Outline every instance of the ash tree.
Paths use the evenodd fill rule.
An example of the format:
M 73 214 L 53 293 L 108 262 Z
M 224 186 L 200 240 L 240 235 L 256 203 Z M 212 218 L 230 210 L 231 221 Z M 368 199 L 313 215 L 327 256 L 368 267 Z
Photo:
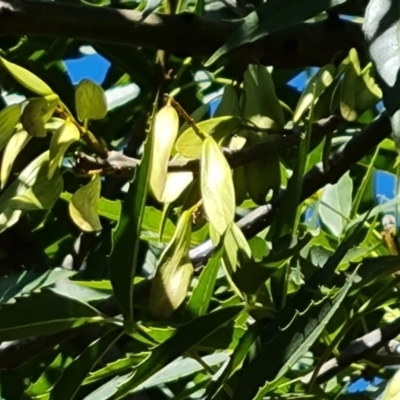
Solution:
M 226 400 L 277 399 L 394 400 L 400 396 L 397 369 L 400 328 L 399 291 L 398 189 L 389 198 L 376 191 L 376 175 L 399 176 L 400 123 L 399 76 L 400 63 L 400 0 L 142 0 L 72 0 L 68 1 L 0 0 L 0 343 L 0 395 L 5 400 L 211 399 Z M 111 62 L 102 85 L 87 78 L 72 85 L 64 60 L 79 59 L 88 48 Z M 291 81 L 300 74 L 306 85 L 299 92 Z M 351 385 L 364 378 L 366 389 L 356 394 Z

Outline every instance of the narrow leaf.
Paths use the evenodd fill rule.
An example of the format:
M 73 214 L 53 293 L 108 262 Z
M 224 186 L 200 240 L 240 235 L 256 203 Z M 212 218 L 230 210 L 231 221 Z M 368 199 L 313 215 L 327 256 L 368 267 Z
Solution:
M 28 337 L 54 333 L 77 327 L 84 324 L 96 322 L 103 322 L 103 319 L 95 308 L 71 298 L 59 295 L 48 289 L 44 289 L 39 293 L 34 293 L 27 297 L 18 298 L 15 303 L 3 305 L 0 310 L 0 341 L 10 341 Z
M 31 72 L 23 68 L 0 57 L 0 62 L 8 71 L 21 85 L 25 87 L 29 90 L 42 96 L 49 95 L 53 93 L 49 86 Z
M 29 295 L 33 292 L 54 284 L 56 282 L 60 279 L 65 279 L 75 274 L 75 272 L 57 268 L 41 273 L 36 273 L 28 270 L 18 274 L 8 276 L 0 281 L 0 304 L 5 304 L 18 297 Z
M 203 315 L 207 312 L 214 289 L 217 276 L 221 263 L 221 259 L 223 251 L 223 247 L 219 247 L 215 253 L 210 258 L 207 264 L 200 274 L 198 282 L 193 291 L 186 308 L 188 315 L 192 318 Z
M 323 300 L 320 304 L 312 305 L 311 308 L 302 314 L 297 316 L 290 326 L 281 331 L 276 338 L 272 342 L 265 344 L 261 351 L 248 367 L 244 370 L 232 400 L 246 400 L 250 398 L 260 398 L 274 388 L 274 382 L 278 381 L 309 349 L 318 338 L 345 298 L 352 285 L 355 274 L 353 274 L 346 283 L 337 295 L 332 299 Z M 265 365 L 265 357 L 269 357 L 270 362 Z
M 89 346 L 71 363 L 64 369 L 61 376 L 52 389 L 50 393 L 50 400 L 73 400 L 77 393 L 85 378 L 101 359 L 103 356 L 118 339 L 121 335 L 121 332 L 118 328 L 110 331 L 94 342 Z
M 189 351 L 220 328 L 234 319 L 243 311 L 243 306 L 239 305 L 224 308 L 206 315 L 199 317 L 180 327 L 174 336 L 164 342 L 153 350 L 149 358 L 140 365 L 135 372 L 133 372 L 119 388 L 113 399 L 121 399 L 129 392 L 133 390 L 167 365 L 183 354 Z
M 142 222 L 144 217 L 149 184 L 150 167 L 152 156 L 152 142 L 154 123 L 152 122 L 145 144 L 144 153 L 142 157 L 140 165 L 133 180 L 130 184 L 128 192 L 122 207 L 117 227 L 113 232 L 113 236 L 112 240 L 113 246 L 112 252 L 109 259 L 110 279 L 114 290 L 115 296 L 124 315 L 128 320 L 132 321 L 133 317 L 133 307 L 132 303 L 133 289 L 133 280 L 135 273 L 138 254 Z M 154 105 L 152 117 L 152 121 L 154 121 L 156 111 L 157 97 Z

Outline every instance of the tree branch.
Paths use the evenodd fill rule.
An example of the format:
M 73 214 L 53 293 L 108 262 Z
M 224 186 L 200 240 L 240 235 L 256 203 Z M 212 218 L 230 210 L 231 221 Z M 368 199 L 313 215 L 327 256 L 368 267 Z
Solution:
M 324 172 L 322 162 L 317 164 L 313 169 L 308 172 L 304 179 L 303 187 L 301 197 L 302 202 L 327 184 L 333 184 L 337 182 L 343 174 L 391 133 L 391 129 L 389 120 L 386 114 L 382 114 L 359 133 L 333 153 L 330 158 L 329 169 Z M 251 238 L 271 224 L 275 215 L 276 210 L 281 204 L 285 191 L 283 191 L 274 204 L 267 204 L 259 207 L 240 220 L 237 224 L 242 230 L 246 237 Z M 213 251 L 212 242 L 209 240 L 190 251 L 190 257 L 195 266 L 201 265 L 209 258 Z
M 278 138 L 234 151 L 227 148 L 223 148 L 223 152 L 230 166 L 233 168 L 243 165 L 258 159 L 264 158 L 272 154 L 276 154 L 288 149 L 299 144 L 300 138 L 298 129 L 286 129 L 281 132 L 282 136 Z M 139 159 L 132 158 L 116 151 L 109 151 L 106 159 L 90 156 L 84 153 L 78 153 L 75 162 L 75 170 L 77 174 L 87 176 L 90 172 L 95 170 L 103 175 L 108 175 L 126 177 L 132 177 L 134 170 L 140 163 Z M 313 124 L 312 136 L 317 137 L 322 137 L 336 130 L 342 120 L 334 115 Z M 169 163 L 168 169 L 170 172 L 189 171 L 196 173 L 199 172 L 200 164 L 200 160 L 195 159 L 191 160 L 176 160 Z
M 142 14 L 136 11 L 53 2 L 9 0 L 0 0 L 0 36 L 25 35 L 72 38 L 92 42 L 99 42 L 164 50 L 178 56 L 207 57 L 220 47 L 241 24 L 242 20 L 221 20 L 185 13 L 173 15 L 153 14 L 141 22 Z M 294 68 L 308 66 L 321 66 L 334 61 L 338 62 L 346 56 L 351 47 L 356 47 L 362 58 L 365 53 L 362 33 L 359 24 L 339 19 L 333 23 L 327 19 L 316 23 L 302 23 L 294 25 L 283 31 L 279 31 L 236 50 L 233 54 L 233 61 L 248 63 L 258 60 L 264 64 L 282 68 Z
M 321 383 L 325 382 L 334 376 L 339 372 L 358 360 L 366 358 L 370 355 L 386 345 L 391 340 L 400 334 L 400 317 L 394 321 L 363 336 L 351 342 L 349 345 L 338 357 L 331 359 L 324 363 L 318 372 L 316 380 L 317 383 Z M 313 376 L 313 371 L 301 379 L 303 383 L 308 384 Z

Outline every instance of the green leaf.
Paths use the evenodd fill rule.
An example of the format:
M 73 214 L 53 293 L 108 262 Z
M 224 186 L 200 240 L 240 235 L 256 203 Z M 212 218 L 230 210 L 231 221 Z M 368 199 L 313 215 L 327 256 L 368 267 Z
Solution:
M 26 145 L 30 141 L 31 137 L 25 130 L 20 129 L 9 139 L 4 149 L 1 166 L 0 177 L 0 189 L 4 189 L 6 185 L 15 160 L 17 156 L 20 152 Z
M 101 359 L 103 356 L 110 348 L 121 336 L 121 332 L 119 329 L 115 329 L 108 332 L 89 346 L 71 363 L 64 369 L 61 376 L 52 389 L 50 393 L 50 400 L 73 400 L 85 378 Z
M 231 375 L 237 370 L 241 367 L 244 361 L 249 354 L 250 349 L 256 339 L 259 335 L 262 329 L 263 325 L 261 322 L 257 321 L 248 327 L 244 335 L 240 338 L 239 342 L 230 358 L 228 363 L 221 374 L 218 377 L 218 379 L 212 380 L 210 384 L 207 388 L 207 395 L 206 400 L 211 400 L 215 398 L 223 387 Z
M 243 166 L 245 178 L 247 185 L 247 190 L 249 197 L 253 200 L 255 204 L 260 205 L 266 204 L 266 197 L 271 189 L 273 192 L 273 198 L 275 198 L 279 193 L 281 182 L 281 173 L 279 157 L 273 153 L 272 155 L 247 163 Z
M 164 189 L 161 200 L 163 202 L 166 204 L 170 204 L 179 198 L 183 192 L 190 184 L 194 178 L 192 172 L 188 171 L 181 171 L 177 172 L 171 172 L 167 174 Z
M 233 116 L 240 117 L 241 115 L 238 96 L 237 92 L 234 86 L 229 84 L 224 87 L 224 91 L 220 102 L 216 111 L 215 110 L 214 118 L 226 116 Z
M 261 65 L 249 65 L 249 66 L 244 75 L 244 94 L 245 102 L 243 116 L 245 119 L 250 121 L 256 126 L 260 128 L 283 128 L 285 122 L 282 108 L 276 95 L 273 81 L 271 75 L 266 67 Z
M 362 111 L 367 110 L 375 105 L 382 97 L 382 91 L 376 83 L 374 78 L 372 74 L 374 72 L 372 63 L 370 63 L 361 71 L 361 75 L 359 77 L 359 81 L 358 88 L 356 92 L 356 104 L 358 109 Z
M 170 158 L 172 149 L 178 133 L 179 125 L 179 118 L 176 110 L 169 104 L 160 109 L 155 116 L 154 127 L 152 132 L 153 136 L 152 145 L 152 159 L 150 173 L 150 188 L 157 201 L 164 202 L 164 198 L 163 194 L 167 182 L 168 168 L 168 162 Z
M 210 135 L 218 142 L 224 137 L 233 133 L 235 129 L 239 127 L 240 123 L 240 119 L 232 116 L 224 116 L 203 121 L 197 124 L 197 126 L 200 131 Z M 193 159 L 197 159 L 201 157 L 202 152 L 203 138 L 197 135 L 193 128 L 189 127 L 180 135 L 176 143 L 176 150 L 185 157 Z
M 132 373 L 118 389 L 117 393 L 111 398 L 116 399 L 121 399 L 129 392 L 136 388 L 164 367 L 180 356 L 194 348 L 198 344 L 220 328 L 234 319 L 243 311 L 243 305 L 227 307 L 197 318 L 179 328 L 175 335 L 161 344 L 152 351 L 148 359 L 138 366 L 137 370 Z
M 154 104 L 150 132 L 147 136 L 143 155 L 135 176 L 129 187 L 128 193 L 122 206 L 117 228 L 113 231 L 113 235 L 112 239 L 113 247 L 109 260 L 109 272 L 115 295 L 124 316 L 128 321 L 132 321 L 133 317 L 133 306 L 132 302 L 133 290 L 133 279 L 135 275 L 139 246 L 142 222 L 145 214 L 145 208 L 149 186 L 150 168 L 152 156 L 152 141 L 154 125 L 154 120 L 156 112 L 157 97 Z
M 319 214 L 323 222 L 335 236 L 340 236 L 343 232 L 347 224 L 351 212 L 353 181 L 347 172 L 334 186 L 330 184 L 325 187 L 322 194 L 319 209 Z
M 201 172 L 201 190 L 204 207 L 207 217 L 213 227 L 219 235 L 223 235 L 234 219 L 235 207 L 235 196 L 232 178 L 232 173 L 228 163 L 223 155 L 216 142 L 211 136 L 204 140 L 202 155 Z
M 0 304 L 5 304 L 10 302 L 19 297 L 28 295 L 33 292 L 52 285 L 59 280 L 73 276 L 77 272 L 57 268 L 41 273 L 36 273 L 31 271 L 27 271 L 4 278 L 0 281 Z
M 341 305 L 353 283 L 355 274 L 353 274 L 335 297 L 322 300 L 319 304 L 311 305 L 309 309 L 303 313 L 297 315 L 295 320 L 287 327 L 279 332 L 278 336 L 272 342 L 266 343 L 258 355 L 243 372 L 234 394 L 233 400 L 246 400 L 251 398 L 255 398 L 259 399 L 274 388 L 277 381 L 287 373 L 310 348 L 322 333 L 329 321 Z M 268 354 L 270 362 L 265 365 L 265 360 Z
M 15 303 L 3 305 L 0 310 L 0 341 L 9 341 L 28 337 L 54 333 L 77 327 L 88 323 L 99 322 L 105 322 L 97 310 L 90 306 L 74 299 L 59 295 L 48 289 L 45 289 L 38 293 L 32 293 L 31 296 L 18 298 Z
M 23 213 L 22 209 L 16 209 L 17 200 L 14 205 L 12 199 L 23 195 L 34 186 L 35 182 L 40 181 L 41 177 L 47 179 L 48 164 L 49 152 L 47 151 L 40 155 L 35 159 L 20 173 L 18 177 L 7 189 L 0 197 L 0 233 L 17 222 Z
M 21 85 L 25 87 L 29 90 L 42 96 L 53 94 L 53 93 L 49 86 L 36 76 L 29 71 L 23 68 L 0 57 L 0 62 L 8 71 Z
M 0 151 L 4 147 L 14 131 L 16 126 L 20 120 L 21 108 L 21 104 L 15 104 L 6 107 L 0 111 Z
M 48 391 L 52 388 L 64 369 L 65 369 L 72 360 L 72 359 L 69 355 L 64 353 L 61 351 L 55 358 L 47 367 L 36 381 L 31 383 L 25 393 L 32 398 L 34 398 L 37 396 L 42 399 L 49 399 Z
M 50 144 L 50 163 L 49 167 L 48 178 L 51 179 L 53 175 L 62 162 L 62 159 L 66 151 L 71 144 L 80 139 L 80 134 L 78 129 L 75 124 L 71 120 L 67 120 L 56 132 L 52 137 Z
M 59 101 L 59 97 L 55 95 L 51 95 L 46 98 L 36 98 L 30 99 L 28 104 L 24 108 L 21 117 L 21 123 L 23 127 L 31 136 L 36 137 L 46 137 L 46 132 L 45 123 L 50 119 L 56 108 Z
M 269 254 L 269 248 L 266 241 L 260 237 L 256 236 L 251 239 L 248 241 L 250 247 L 252 256 L 255 261 L 260 261 Z
M 153 316 L 157 318 L 167 318 L 181 305 L 185 298 L 190 284 L 193 272 L 193 266 L 188 257 L 188 253 L 190 245 L 191 226 L 192 210 L 187 210 L 182 213 L 180 218 L 174 235 L 167 247 L 165 249 L 160 258 L 155 276 L 153 281 L 150 298 L 150 310 Z
M 209 66 L 217 60 L 223 55 L 236 48 L 249 42 L 253 42 L 261 38 L 274 32 L 282 30 L 298 22 L 307 20 L 320 13 L 329 9 L 334 6 L 344 3 L 347 0 L 268 0 L 268 2 L 262 4 L 254 11 L 245 17 L 241 26 L 233 34 L 224 45 L 217 50 L 206 63 L 205 66 Z
M 301 118 L 306 110 L 309 108 L 312 103 L 315 103 L 328 86 L 329 87 L 334 80 L 334 77 L 336 69 L 335 65 L 329 64 L 319 69 L 317 73 L 311 78 L 301 96 L 298 102 L 293 118 L 293 123 L 297 123 Z
M 98 231 L 102 229 L 99 217 L 97 213 L 97 204 L 100 197 L 101 183 L 100 176 L 94 175 L 88 184 L 78 189 L 73 195 L 69 204 L 69 213 L 74 223 L 83 231 L 88 232 Z
M 90 373 L 84 380 L 83 385 L 89 384 L 118 374 L 119 375 L 129 369 L 144 361 L 149 355 L 149 353 L 140 353 L 136 354 L 130 354 L 126 357 L 122 358 L 108 364 L 104 367 Z
M 79 84 L 76 89 L 75 94 L 75 104 L 78 117 L 80 121 L 84 121 L 87 119 L 101 119 L 105 117 L 107 113 L 107 104 L 105 94 L 101 86 L 88 79 L 83 79 Z
M 342 116 L 348 121 L 355 121 L 358 116 L 356 104 L 356 95 L 358 88 L 358 79 L 361 73 L 360 64 L 358 57 L 357 51 L 354 49 L 350 49 L 349 56 L 346 65 L 343 79 L 340 84 L 340 108 Z
M 400 17 L 400 10 L 396 1 L 388 0 L 370 0 L 366 9 L 363 25 L 364 34 L 370 58 L 374 64 L 376 70 L 378 81 L 383 92 L 383 98 L 384 104 L 391 118 L 391 123 L 393 132 L 392 136 L 396 144 L 398 150 L 400 147 L 400 98 L 398 95 L 400 88 L 399 72 L 400 68 L 400 29 L 399 25 Z
M 196 360 L 189 358 L 179 358 L 171 363 L 155 374 L 145 382 L 135 388 L 132 392 L 133 393 L 141 391 L 169 383 L 174 382 L 204 370 L 203 366 L 199 364 Z M 202 357 L 202 361 L 210 367 L 213 367 L 219 365 L 228 359 L 228 354 L 221 352 Z
M 312 102 L 306 127 L 306 132 L 300 144 L 296 162 L 293 174 L 288 182 L 281 205 L 278 209 L 277 214 L 272 224 L 269 234 L 272 242 L 291 235 L 294 235 L 297 229 L 299 218 L 298 210 L 303 183 L 304 175 L 306 169 L 312 131 L 311 126 L 311 122 L 313 119 L 314 106 Z
M 204 315 L 207 311 L 213 294 L 217 276 L 221 263 L 221 259 L 223 251 L 223 247 L 219 247 L 215 253 L 210 258 L 207 263 L 207 264 L 200 274 L 197 285 L 194 287 L 186 308 L 187 314 L 192 318 Z
M 28 188 L 23 194 L 13 197 L 9 203 L 12 208 L 24 211 L 37 210 L 47 210 L 53 207 L 62 192 L 64 183 L 62 176 L 59 174 L 55 175 L 49 180 L 46 175 L 46 168 L 43 168 L 39 173 L 37 178 L 32 187 Z

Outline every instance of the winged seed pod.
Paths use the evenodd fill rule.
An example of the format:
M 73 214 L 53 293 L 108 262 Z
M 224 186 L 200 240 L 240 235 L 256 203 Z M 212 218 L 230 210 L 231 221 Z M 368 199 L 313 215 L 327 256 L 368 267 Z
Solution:
M 166 319 L 180 306 L 186 297 L 189 285 L 191 281 L 193 271 L 193 267 L 188 256 L 188 252 L 190 244 L 191 230 L 191 210 L 185 210 L 182 214 L 178 222 L 174 235 L 160 257 L 156 272 L 152 286 L 150 298 L 150 309 L 153 317 Z
M 168 104 L 159 110 L 155 117 L 153 132 L 153 152 L 152 163 L 150 173 L 150 188 L 155 198 L 162 203 L 163 200 L 163 195 L 166 184 L 168 171 L 168 163 L 171 153 L 174 144 L 179 130 L 179 118 L 176 110 L 169 104 Z
M 230 166 L 222 153 L 215 140 L 211 136 L 206 138 L 202 146 L 201 169 L 201 191 L 205 212 L 210 223 L 219 235 L 223 235 L 228 227 L 234 221 L 235 207 L 235 194 Z
M 398 151 L 400 151 L 400 96 L 398 95 L 400 91 L 400 81 L 399 77 L 400 63 L 400 7 L 399 0 L 370 0 L 367 6 L 363 25 L 363 29 L 370 57 L 375 66 L 377 75 L 377 80 L 383 92 L 383 102 L 391 118 L 392 132 L 392 136 L 395 142 Z

